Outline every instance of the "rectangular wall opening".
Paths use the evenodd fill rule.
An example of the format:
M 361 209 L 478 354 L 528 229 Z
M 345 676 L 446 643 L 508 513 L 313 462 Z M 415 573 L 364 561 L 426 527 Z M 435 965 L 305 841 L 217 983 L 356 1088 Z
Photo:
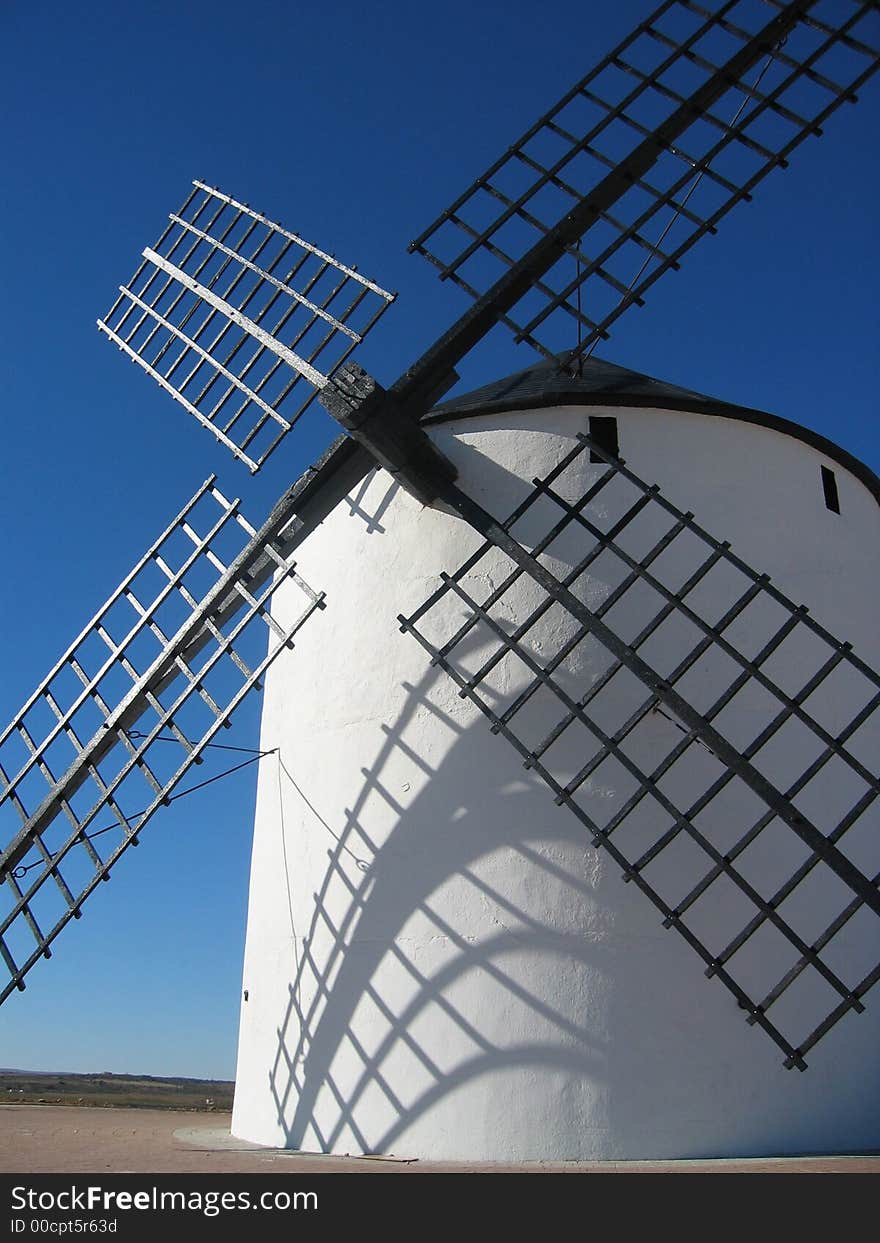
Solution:
M 589 416 L 589 435 L 599 448 L 616 457 L 619 457 L 619 446 L 617 421 L 616 417 L 600 416 Z M 602 456 L 591 448 L 590 453 L 590 462 L 604 462 Z
M 836 514 L 840 514 L 839 497 L 835 473 L 829 468 L 823 465 L 820 468 L 825 505 L 828 509 Z

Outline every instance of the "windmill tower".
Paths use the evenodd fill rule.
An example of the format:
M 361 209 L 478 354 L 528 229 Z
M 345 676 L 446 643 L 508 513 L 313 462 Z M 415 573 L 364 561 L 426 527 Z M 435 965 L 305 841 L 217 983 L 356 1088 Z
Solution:
M 780 907 L 779 926 L 757 904 L 792 883 L 810 852 L 726 775 L 716 755 L 624 669 L 534 582 L 453 515 L 418 503 L 378 470 L 298 550 L 303 574 L 321 577 L 329 609 L 266 678 L 261 749 L 277 752 L 260 766 L 233 1131 L 251 1140 L 312 1150 L 395 1152 L 450 1159 L 630 1158 L 866 1148 L 877 1142 L 876 1008 L 837 1028 L 805 1076 L 785 1074 L 774 1046 L 738 1021 L 737 1000 L 718 986 L 695 991 L 692 958 L 622 871 L 627 862 L 684 921 L 757 1002 L 778 993 L 766 1016 L 785 1033 L 815 1029 L 832 986 L 792 946 L 792 935 L 815 941 L 840 914 L 841 889 L 809 868 Z M 560 524 L 543 560 L 601 618 L 676 679 L 732 737 L 766 736 L 761 769 L 792 781 L 805 769 L 802 727 L 792 718 L 772 729 L 782 707 L 761 683 L 760 669 L 791 694 L 842 671 L 834 653 L 684 523 L 687 509 L 729 537 L 738 554 L 769 569 L 774 586 L 811 602 L 810 619 L 842 630 L 876 661 L 876 594 L 864 584 L 880 532 L 880 482 L 834 446 L 791 425 L 590 360 L 574 379 L 547 362 L 441 406 L 427 421 L 433 441 L 457 465 L 459 486 L 497 514 L 529 505 L 512 531 L 533 550 Z M 592 431 L 599 453 L 618 447 L 630 470 L 655 480 L 670 508 L 662 510 L 576 438 Z M 825 818 L 856 789 L 837 771 L 833 794 L 824 777 L 805 783 L 801 806 Z M 834 703 L 806 695 L 817 726 L 835 731 L 864 706 L 835 682 Z M 845 945 L 867 974 L 878 949 L 872 921 L 852 920 Z M 703 642 L 698 623 L 716 626 L 758 667 L 748 671 Z M 693 834 L 677 831 L 673 813 L 702 802 Z M 840 515 L 827 505 L 822 472 L 834 472 Z M 390 640 L 400 613 L 420 643 Z M 663 588 L 686 600 L 694 621 L 670 607 Z M 867 761 L 878 741 L 865 731 L 856 750 Z M 632 573 L 630 558 L 651 567 L 651 584 Z M 623 857 L 590 846 L 604 832 Z M 548 781 L 569 807 L 554 809 Z M 733 856 L 728 876 L 712 855 Z M 588 538 L 565 503 L 592 526 Z
M 876 546 L 878 482 L 833 443 L 768 414 L 730 406 L 593 359 L 610 326 L 862 85 L 879 64 L 876 4 L 845 3 L 833 20 L 818 5 L 667 0 L 412 243 L 475 303 L 388 391 L 348 358 L 392 300 L 380 286 L 227 195 L 199 182 L 98 326 L 254 471 L 317 396 L 348 433 L 284 494 L 259 528 L 209 479 L 153 545 L 0 737 L 4 805 L 21 821 L 0 862 L 11 903 L 0 930 L 9 993 L 16 988 L 255 687 L 266 685 L 234 1129 L 242 1137 L 294 1146 L 491 1158 L 683 1155 L 862 1147 L 876 1142 L 875 1019 L 864 1000 L 878 976 L 877 659 L 870 559 Z M 455 367 L 499 321 L 543 355 L 540 365 L 439 405 L 456 380 Z M 697 958 L 715 983 L 697 988 Z

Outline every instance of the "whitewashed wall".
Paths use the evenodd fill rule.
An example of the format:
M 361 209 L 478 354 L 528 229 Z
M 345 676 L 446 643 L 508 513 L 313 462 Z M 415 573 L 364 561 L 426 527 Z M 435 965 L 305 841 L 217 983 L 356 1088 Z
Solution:
M 729 992 L 703 976 L 702 964 L 601 851 L 592 850 L 581 825 L 519 761 L 398 624 L 478 542 L 459 520 L 420 506 L 377 471 L 350 502 L 342 504 L 299 551 L 300 571 L 328 602 L 267 676 L 261 746 L 281 750 L 260 763 L 233 1133 L 248 1140 L 309 1150 L 394 1153 L 438 1159 L 647 1158 L 854 1150 L 880 1143 L 879 1005 L 870 995 L 866 1014 L 847 1017 L 812 1053 L 806 1073 L 783 1070 L 781 1054 L 758 1029 L 748 1027 Z M 743 422 L 676 412 L 568 408 L 460 421 L 434 428 L 435 439 L 460 467 L 462 483 L 499 515 L 511 508 L 526 481 L 550 468 L 593 413 L 618 416 L 621 453 L 633 467 L 763 571 L 876 664 L 878 504 L 860 482 L 798 440 Z M 842 513 L 834 516 L 824 505 L 818 472 L 824 461 L 837 473 Z M 671 723 L 653 718 L 658 745 L 669 746 Z M 616 791 L 597 788 L 595 798 L 615 801 Z M 596 599 L 611 588 L 598 574 Z

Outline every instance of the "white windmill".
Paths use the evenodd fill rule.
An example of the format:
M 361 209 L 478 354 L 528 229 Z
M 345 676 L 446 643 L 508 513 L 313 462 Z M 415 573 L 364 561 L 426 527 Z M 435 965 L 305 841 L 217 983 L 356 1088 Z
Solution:
M 880 484 L 870 471 L 829 441 L 783 420 L 667 385 L 590 357 L 611 324 L 854 92 L 880 64 L 877 4 L 740 1 L 667 0 L 515 144 L 412 245 L 473 297 L 474 306 L 387 391 L 348 358 L 392 296 L 300 238 L 199 181 L 99 327 L 255 471 L 316 395 L 347 431 L 254 528 L 210 480 L 198 491 L 67 652 L 0 738 L 3 802 L 21 821 L 0 862 L 9 904 L 0 932 L 10 994 L 81 906 L 254 686 L 266 684 L 233 1130 L 244 1138 L 295 1147 L 475 1158 L 679 1156 L 863 1148 L 878 1142 L 877 1020 L 863 1000 L 878 976 L 877 706 L 876 557 Z M 544 356 L 540 364 L 440 406 L 458 364 L 499 320 Z M 721 988 L 695 985 L 695 953 Z

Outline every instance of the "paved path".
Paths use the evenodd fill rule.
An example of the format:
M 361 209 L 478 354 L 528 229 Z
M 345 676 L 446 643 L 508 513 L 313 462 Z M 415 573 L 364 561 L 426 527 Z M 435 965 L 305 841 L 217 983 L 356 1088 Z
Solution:
M 623 1172 L 650 1171 L 680 1173 L 703 1172 L 843 1172 L 880 1173 L 880 1156 L 870 1156 L 711 1161 L 568 1163 L 530 1163 L 526 1165 L 476 1165 L 375 1158 L 335 1157 L 262 1148 L 231 1137 L 228 1114 L 206 1115 L 164 1110 L 1 1105 L 0 1110 L 0 1173 L 201 1173 L 308 1174 L 326 1172 L 402 1173 L 409 1172 Z

